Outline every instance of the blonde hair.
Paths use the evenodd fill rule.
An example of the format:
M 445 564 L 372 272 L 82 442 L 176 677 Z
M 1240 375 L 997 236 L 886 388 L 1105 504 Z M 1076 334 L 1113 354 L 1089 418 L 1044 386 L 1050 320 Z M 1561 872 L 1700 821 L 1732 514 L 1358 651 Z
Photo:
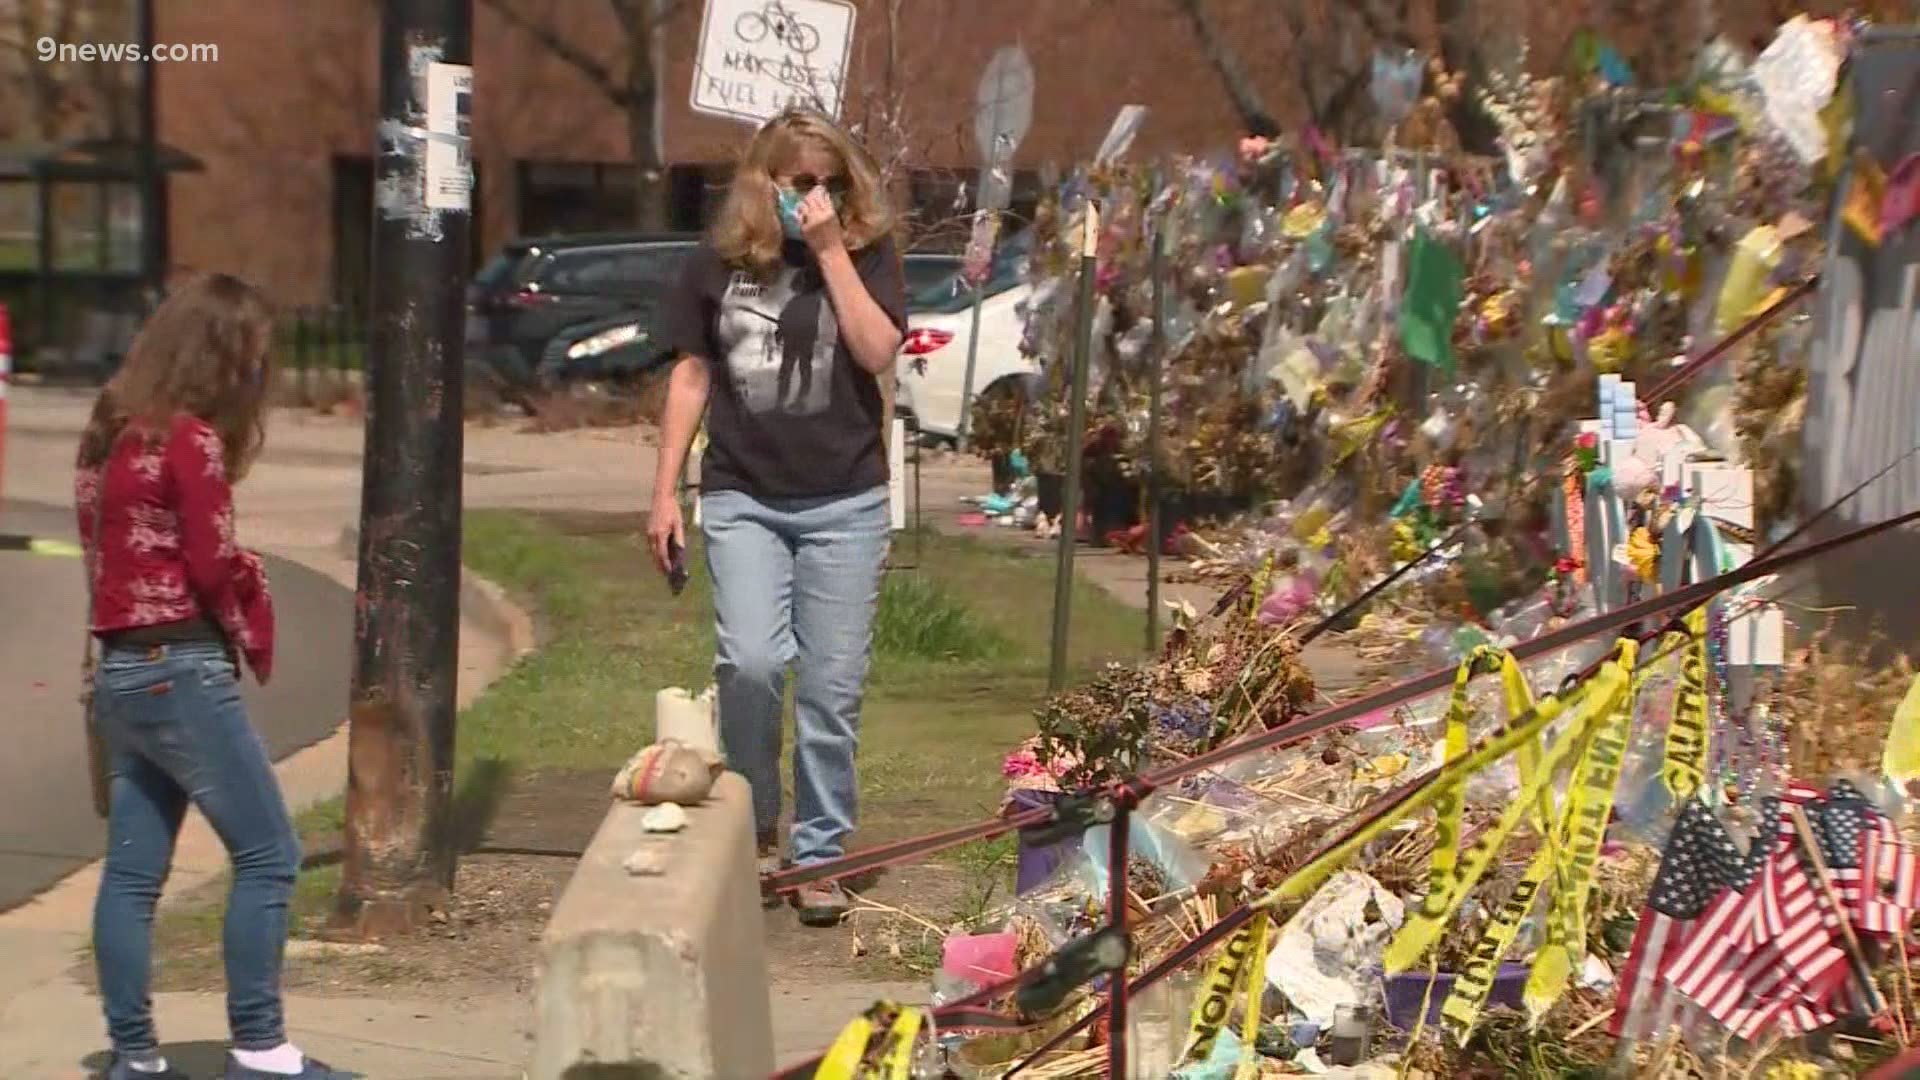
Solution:
M 822 113 L 804 109 L 790 109 L 764 124 L 746 146 L 710 235 L 712 245 L 726 262 L 738 268 L 764 273 L 779 263 L 785 237 L 776 208 L 774 173 L 791 168 L 805 149 L 819 149 L 836 160 L 848 185 L 838 208 L 847 247 L 852 251 L 862 250 L 893 231 L 894 214 L 877 165 L 869 153 Z

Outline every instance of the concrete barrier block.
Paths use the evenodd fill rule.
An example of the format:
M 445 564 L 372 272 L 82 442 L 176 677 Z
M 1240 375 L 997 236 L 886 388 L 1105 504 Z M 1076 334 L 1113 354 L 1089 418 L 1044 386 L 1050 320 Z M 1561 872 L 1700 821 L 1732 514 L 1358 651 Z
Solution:
M 749 785 L 737 774 L 727 773 L 704 804 L 688 808 L 689 826 L 675 835 L 649 835 L 640 826 L 645 808 L 614 802 L 559 901 L 543 937 L 538 973 L 535 1042 L 530 1080 L 693 1080 L 766 1076 L 773 1071 L 772 1025 L 763 917 L 758 887 Z M 644 846 L 664 850 L 664 873 L 637 877 L 625 868 L 630 855 Z

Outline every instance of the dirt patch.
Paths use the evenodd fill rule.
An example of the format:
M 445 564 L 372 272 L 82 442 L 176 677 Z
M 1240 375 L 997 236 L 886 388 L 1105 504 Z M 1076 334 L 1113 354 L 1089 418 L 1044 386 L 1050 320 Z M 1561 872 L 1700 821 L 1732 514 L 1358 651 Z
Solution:
M 491 791 L 464 790 L 460 795 L 468 813 L 483 815 L 487 825 L 477 845 L 459 860 L 454 900 L 420 936 L 368 946 L 330 946 L 319 941 L 339 885 L 339 835 L 327 832 L 302 838 L 309 864 L 295 891 L 284 980 L 286 989 L 318 994 L 363 995 L 373 988 L 404 987 L 409 996 L 451 1000 L 501 992 L 532 993 L 540 936 L 583 851 L 605 814 L 612 771 L 553 771 L 517 775 Z M 856 884 L 867 902 L 840 929 L 805 929 L 785 906 L 764 912 L 771 974 L 804 977 L 812 983 L 911 979 L 926 974 L 937 960 L 941 935 L 957 913 L 978 899 L 980 876 L 969 867 L 934 863 L 902 868 Z M 216 992 L 225 986 L 219 941 L 227 886 L 221 882 L 183 898 L 163 912 L 155 931 L 154 990 Z M 884 828 L 858 836 L 855 847 L 896 838 Z M 89 986 L 95 985 L 90 957 L 74 973 Z
M 827 983 L 896 982 L 929 976 L 939 959 L 941 943 L 956 911 L 960 909 L 972 885 L 963 870 L 940 864 L 925 864 L 900 868 L 856 891 L 855 913 L 837 929 L 819 929 L 802 926 L 788 907 L 768 910 L 765 921 L 770 976 L 776 981 L 803 979 L 816 985 Z
M 442 998 L 462 998 L 505 991 L 531 993 L 539 940 L 552 908 L 573 872 L 573 860 L 528 856 L 469 855 L 459 865 L 455 900 L 422 935 L 381 944 L 376 951 L 345 951 L 313 942 L 324 918 L 308 917 L 301 928 L 303 936 L 290 949 L 284 978 L 287 989 L 309 992 L 362 995 L 371 987 L 406 986 L 408 994 Z

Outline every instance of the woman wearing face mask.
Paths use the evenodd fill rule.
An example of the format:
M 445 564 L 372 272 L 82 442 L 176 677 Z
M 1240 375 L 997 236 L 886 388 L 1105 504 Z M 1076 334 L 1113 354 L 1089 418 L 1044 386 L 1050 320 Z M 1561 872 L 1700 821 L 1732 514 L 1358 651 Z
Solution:
M 795 673 L 794 821 L 785 857 L 797 866 L 837 858 L 856 819 L 854 758 L 873 614 L 890 536 L 881 379 L 891 369 L 906 326 L 904 278 L 890 234 L 893 217 L 874 161 L 826 117 L 794 110 L 768 121 L 749 144 L 709 238 L 689 261 L 670 308 L 668 344 L 679 354 L 669 385 L 648 531 L 654 559 L 666 571 L 685 535 L 675 489 L 692 438 L 705 415 L 709 440 L 701 478 L 703 534 L 716 603 L 718 719 L 728 762 L 751 782 L 764 873 L 779 867 L 782 711 L 788 668 Z M 847 913 L 847 899 L 838 884 L 805 886 L 794 898 L 803 923 L 833 926 Z

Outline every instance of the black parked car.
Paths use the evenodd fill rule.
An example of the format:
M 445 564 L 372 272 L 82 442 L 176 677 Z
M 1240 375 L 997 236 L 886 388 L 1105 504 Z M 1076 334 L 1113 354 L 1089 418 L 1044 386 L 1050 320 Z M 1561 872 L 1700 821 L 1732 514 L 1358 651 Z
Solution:
M 699 238 L 685 234 L 582 234 L 512 242 L 481 270 L 468 290 L 467 351 L 507 388 L 517 390 L 573 379 L 630 377 L 644 373 L 666 357 L 656 332 L 660 309 Z
M 579 234 L 510 242 L 477 275 L 468 290 L 467 353 L 509 393 L 576 379 L 621 379 L 644 374 L 668 358 L 658 336 L 659 310 L 700 237 L 690 234 Z M 909 296 L 919 295 L 929 284 L 950 278 L 959 268 L 959 256 L 909 254 L 903 261 Z

